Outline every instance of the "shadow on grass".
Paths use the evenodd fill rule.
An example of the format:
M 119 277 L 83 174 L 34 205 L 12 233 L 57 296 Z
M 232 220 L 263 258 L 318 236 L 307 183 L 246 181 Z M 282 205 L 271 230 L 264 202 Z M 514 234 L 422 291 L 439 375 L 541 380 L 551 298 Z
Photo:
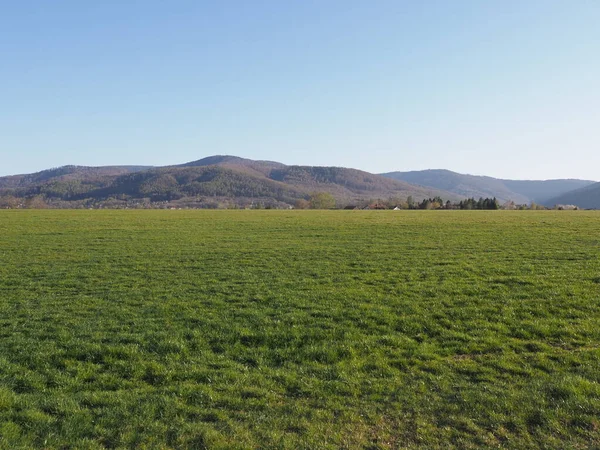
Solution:
M 493 282 L 497 284 L 501 284 L 510 287 L 516 287 L 533 286 L 534 284 L 533 282 L 525 280 L 513 278 L 504 278 L 500 279 L 494 279 Z

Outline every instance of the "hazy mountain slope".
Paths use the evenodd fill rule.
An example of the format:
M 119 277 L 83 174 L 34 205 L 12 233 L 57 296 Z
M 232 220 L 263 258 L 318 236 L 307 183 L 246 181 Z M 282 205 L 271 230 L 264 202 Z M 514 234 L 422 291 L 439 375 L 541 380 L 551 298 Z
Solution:
M 594 181 L 574 179 L 559 179 L 555 180 L 547 180 L 543 181 L 531 180 L 503 180 L 504 184 L 513 191 L 517 192 L 533 201 L 545 204 L 549 199 L 569 192 L 578 189 L 594 184 Z
M 557 205 L 576 205 L 582 208 L 591 209 L 600 209 L 600 183 L 596 183 L 591 185 L 565 193 L 561 195 L 547 200 L 546 204 L 550 206 Z
M 484 176 L 477 176 L 461 174 L 446 170 L 427 170 L 423 171 L 401 172 L 393 172 L 382 175 L 424 186 L 428 186 L 449 191 L 469 197 L 495 197 L 502 202 L 511 200 L 517 203 L 529 203 L 533 201 L 546 204 L 548 199 L 594 183 L 593 181 L 570 179 L 546 180 L 507 180 Z
M 496 197 L 499 201 L 503 202 L 511 200 L 517 203 L 527 203 L 529 198 L 508 188 L 501 180 L 490 177 L 481 176 L 465 175 L 446 170 L 426 170 L 422 171 L 400 172 L 393 172 L 382 174 L 384 176 L 414 184 L 431 187 L 448 191 L 467 197 L 472 197 L 477 198 Z

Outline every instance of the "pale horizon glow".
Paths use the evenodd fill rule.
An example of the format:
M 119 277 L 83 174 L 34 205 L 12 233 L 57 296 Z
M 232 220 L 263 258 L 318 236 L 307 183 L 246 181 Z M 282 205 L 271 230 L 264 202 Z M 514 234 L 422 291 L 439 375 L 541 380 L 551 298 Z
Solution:
M 350 167 L 375 173 L 435 169 L 508 179 L 600 178 L 600 30 L 600 3 L 589 0 L 568 3 L 561 0 L 428 1 L 424 2 L 336 0 L 327 1 L 200 2 L 196 1 L 98 2 L 94 3 L 65 0 L 50 3 L 37 0 L 4 5 L 0 23 L 0 176 L 34 172 L 64 165 L 175 165 L 219 154 L 291 164 Z

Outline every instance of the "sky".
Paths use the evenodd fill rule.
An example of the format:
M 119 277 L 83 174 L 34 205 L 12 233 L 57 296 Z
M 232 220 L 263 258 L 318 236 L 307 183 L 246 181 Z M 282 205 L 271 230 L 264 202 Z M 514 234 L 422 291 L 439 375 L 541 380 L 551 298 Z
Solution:
M 27 173 L 64 165 L 171 165 L 221 153 L 290 164 L 344 166 L 379 172 L 442 168 L 464 173 L 519 179 L 581 178 L 600 180 L 600 1 L 596 0 L 422 0 L 278 0 L 160 1 L 0 0 L 0 175 Z

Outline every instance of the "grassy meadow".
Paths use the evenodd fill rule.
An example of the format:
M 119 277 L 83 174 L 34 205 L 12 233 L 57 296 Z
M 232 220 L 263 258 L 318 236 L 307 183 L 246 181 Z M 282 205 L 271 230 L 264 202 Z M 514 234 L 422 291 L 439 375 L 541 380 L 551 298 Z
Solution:
M 35 448 L 262 448 L 303 449 L 482 448 L 598 448 L 600 444 L 600 214 L 596 212 L 424 211 L 31 211 L 0 211 L 0 449 Z

